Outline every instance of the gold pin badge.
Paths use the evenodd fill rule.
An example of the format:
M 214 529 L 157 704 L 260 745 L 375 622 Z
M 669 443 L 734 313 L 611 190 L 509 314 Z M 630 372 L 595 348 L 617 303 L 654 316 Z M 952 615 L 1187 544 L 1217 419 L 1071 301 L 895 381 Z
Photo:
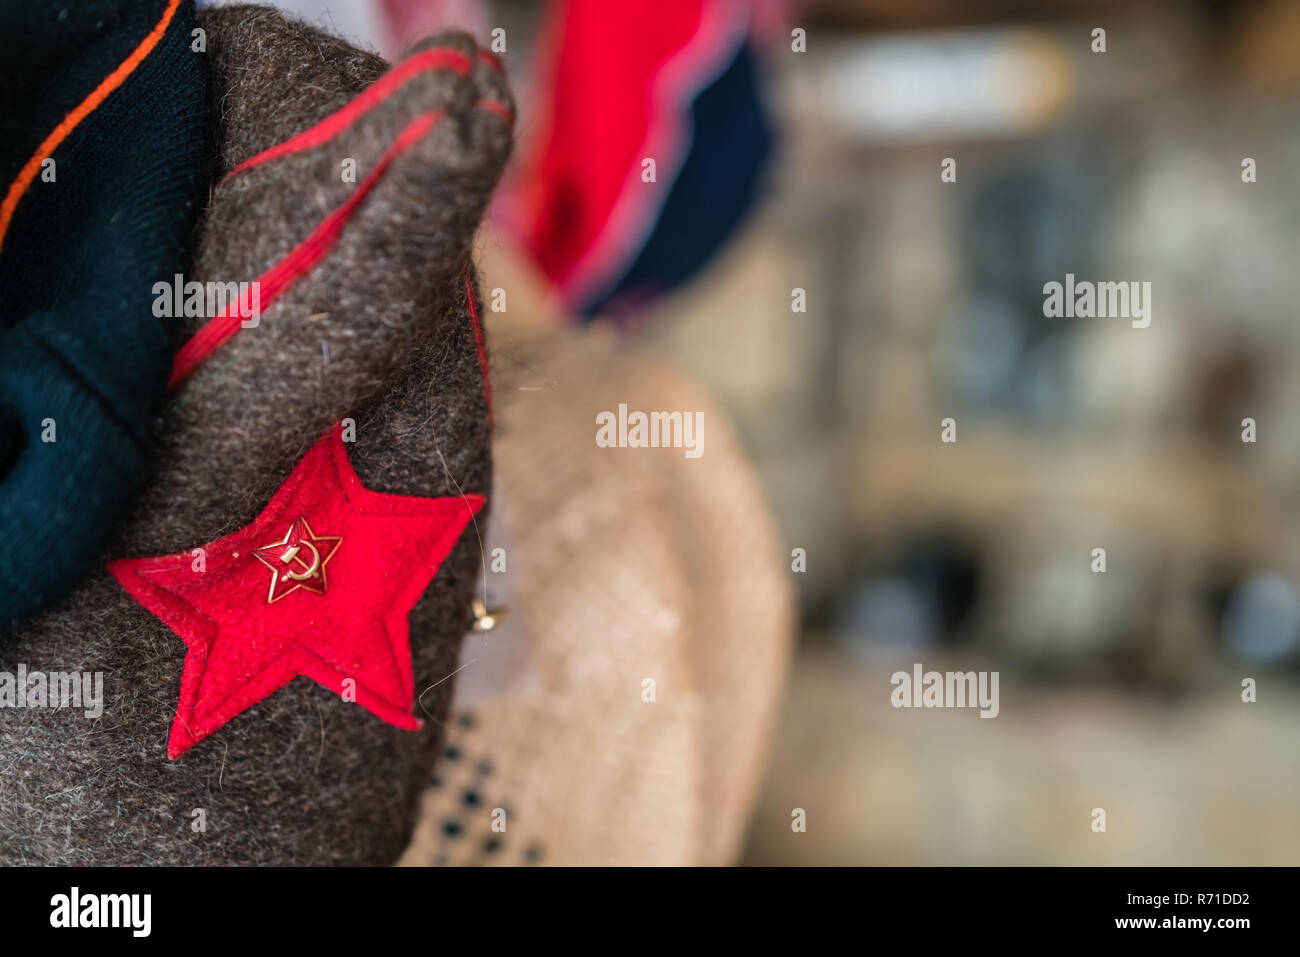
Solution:
M 341 536 L 316 536 L 305 518 L 300 517 L 292 523 L 283 539 L 255 549 L 254 556 L 271 570 L 272 574 L 267 600 L 270 604 L 299 589 L 323 595 L 327 588 L 326 567 L 342 543 Z
M 483 601 L 476 598 L 471 601 L 474 618 L 472 629 L 477 632 L 488 632 L 495 628 L 507 612 L 504 607 L 497 607 L 489 610 Z

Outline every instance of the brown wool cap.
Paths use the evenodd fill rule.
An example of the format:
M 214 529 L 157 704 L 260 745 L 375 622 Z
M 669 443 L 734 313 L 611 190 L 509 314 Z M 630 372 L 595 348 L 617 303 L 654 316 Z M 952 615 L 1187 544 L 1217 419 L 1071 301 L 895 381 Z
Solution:
M 199 237 L 194 279 L 226 283 L 254 280 L 310 233 L 355 187 L 339 174 L 346 159 L 364 173 L 416 115 L 441 109 L 442 122 L 396 161 L 350 219 L 330 253 L 186 380 L 166 403 L 150 479 L 110 548 L 109 558 L 163 555 L 210 542 L 254 520 L 314 440 L 342 417 L 356 420 L 356 438 L 347 451 L 364 485 L 376 491 L 433 497 L 488 491 L 492 485 L 488 411 L 466 286 L 472 238 L 512 144 L 509 122 L 478 105 L 488 99 L 512 109 L 506 82 L 466 35 L 448 32 L 419 45 L 461 50 L 473 66 L 465 74 L 433 70 L 413 78 L 326 143 L 222 179 L 235 165 L 308 129 L 350 102 L 389 70 L 381 59 L 264 7 L 240 6 L 208 10 L 201 16 L 212 66 L 220 167 Z M 52 612 L 19 629 L 7 659 L 35 672 L 103 672 L 103 717 L 49 709 L 1 710 L 0 862 L 64 864 L 389 864 L 403 851 L 441 736 L 453 682 L 438 682 L 455 669 L 480 559 L 478 538 L 466 532 L 409 616 L 415 686 L 423 731 L 399 731 L 306 678 L 296 679 L 239 715 L 175 762 L 165 754 L 186 648 L 179 638 L 101 569 Z M 186 319 L 178 341 L 203 321 Z

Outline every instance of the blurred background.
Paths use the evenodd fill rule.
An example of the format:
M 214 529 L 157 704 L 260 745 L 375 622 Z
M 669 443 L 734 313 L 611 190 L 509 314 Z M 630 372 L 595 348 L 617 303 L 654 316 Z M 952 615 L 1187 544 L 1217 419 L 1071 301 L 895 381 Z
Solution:
M 662 305 L 646 336 L 715 389 L 739 423 L 789 544 L 809 552 L 800 588 L 806 624 L 746 861 L 753 863 L 1293 864 L 1300 860 L 1300 591 L 1297 277 L 1300 230 L 1300 3 L 987 3 L 824 0 L 795 13 L 809 33 L 809 53 L 770 58 L 780 148 L 760 210 L 707 278 Z M 917 661 L 930 670 L 1000 670 L 1001 715 L 892 709 L 888 675 Z M 1138 330 L 1124 320 L 1044 319 L 1042 284 L 1066 274 L 1152 282 L 1152 325 Z M 790 313 L 790 287 L 808 289 L 808 314 Z M 808 833 L 790 832 L 791 807 L 808 810 Z M 940 443 L 940 421 L 957 420 L 957 443 Z M 1107 809 L 1107 834 L 1091 832 L 1093 807 Z M 1242 703 L 1242 678 L 1257 680 L 1258 702 Z M 1258 442 L 1242 442 L 1242 418 L 1256 419 Z M 1091 571 L 1094 547 L 1107 549 L 1107 573 Z M 1256 159 L 1258 182 L 1242 183 L 1243 158 Z M 956 183 L 940 182 L 941 162 L 956 159 Z M 1106 29 L 1106 53 L 1091 52 L 1093 28 Z
M 753 4 L 753 85 L 771 128 L 752 196 L 731 206 L 716 248 L 697 272 L 624 297 L 570 298 L 571 322 L 607 322 L 642 351 L 671 358 L 714 394 L 733 417 L 769 498 L 787 550 L 805 549 L 807 570 L 795 573 L 804 623 L 743 862 L 757 864 L 1298 864 L 1300 854 L 1300 382 L 1300 287 L 1300 2 L 813 0 Z M 1000 715 L 891 708 L 889 675 L 919 662 L 928 670 L 999 671 Z M 1043 285 L 1070 272 L 1082 279 L 1151 282 L 1152 323 L 1043 317 Z M 545 28 L 542 4 L 497 0 L 489 8 L 464 2 L 461 15 L 506 28 L 525 144 L 546 91 L 526 81 Z M 807 810 L 807 833 L 790 829 L 792 808 Z M 941 420 L 956 420 L 957 442 L 940 442 Z M 1107 833 L 1092 831 L 1094 807 L 1107 810 Z M 1106 549 L 1106 573 L 1093 572 L 1093 548 Z M 1257 682 L 1257 702 L 1243 703 L 1243 679 Z M 1257 442 L 1243 442 L 1243 418 L 1256 421 Z M 805 290 L 807 311 L 792 311 L 793 290 Z M 956 181 L 939 175 L 951 157 Z

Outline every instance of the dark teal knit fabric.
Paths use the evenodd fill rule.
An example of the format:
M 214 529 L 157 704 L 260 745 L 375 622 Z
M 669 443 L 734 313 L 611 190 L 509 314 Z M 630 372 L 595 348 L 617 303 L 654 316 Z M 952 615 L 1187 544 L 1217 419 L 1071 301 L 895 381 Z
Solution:
M 207 53 L 192 51 L 196 18 L 192 0 L 183 0 L 161 39 L 120 85 L 54 149 L 54 182 L 37 177 L 21 197 L 0 249 L 0 584 L 0 632 L 58 600 L 101 556 L 109 530 L 127 505 L 147 466 L 153 427 L 175 345 L 173 321 L 153 316 L 153 283 L 186 273 L 198 216 L 207 196 L 211 158 Z M 0 190 L 6 190 L 53 129 L 138 47 L 165 15 L 167 0 L 6 1 L 0 7 Z

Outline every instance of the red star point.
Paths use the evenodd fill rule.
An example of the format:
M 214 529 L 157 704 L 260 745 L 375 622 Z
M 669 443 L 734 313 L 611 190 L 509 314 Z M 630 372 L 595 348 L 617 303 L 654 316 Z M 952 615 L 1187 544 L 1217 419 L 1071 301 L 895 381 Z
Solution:
M 485 499 L 481 496 L 427 498 L 379 493 L 366 489 L 352 469 L 337 427 L 308 452 L 260 515 L 246 528 L 204 546 L 204 563 L 196 563 L 192 549 L 163 557 L 114 561 L 108 568 L 131 595 L 173 630 L 187 645 L 177 709 L 167 745 L 173 760 L 238 715 L 300 675 L 351 699 L 388 723 L 416 730 L 408 615 Z

